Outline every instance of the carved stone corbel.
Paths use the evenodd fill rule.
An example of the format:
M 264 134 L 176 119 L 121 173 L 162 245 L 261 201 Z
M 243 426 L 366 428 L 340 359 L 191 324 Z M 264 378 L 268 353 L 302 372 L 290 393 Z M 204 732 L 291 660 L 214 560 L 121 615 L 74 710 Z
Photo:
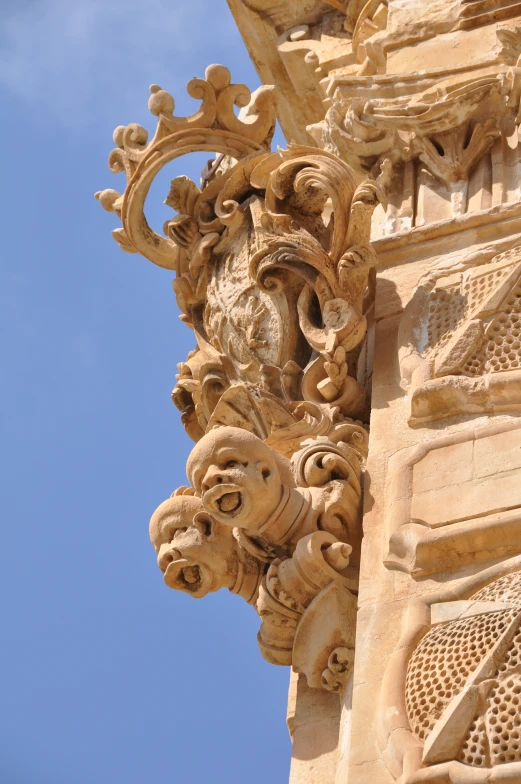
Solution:
M 266 151 L 274 124 L 273 89 L 261 88 L 253 97 L 243 85 L 233 85 L 224 66 L 209 66 L 205 80 L 192 80 L 188 93 L 202 100 L 201 108 L 189 118 L 175 118 L 172 96 L 153 86 L 149 107 L 158 118 L 156 134 L 148 145 L 145 129 L 132 125 L 115 131 L 117 148 L 109 158 L 112 171 L 126 171 L 128 185 L 122 195 L 110 190 L 96 195 L 104 207 L 120 216 L 123 226 L 114 236 L 125 250 L 140 252 L 156 264 L 176 271 L 174 289 L 183 320 L 194 329 L 198 347 L 180 364 L 172 397 L 188 433 L 196 443 L 186 466 L 191 488 L 182 488 L 155 511 L 149 529 L 166 585 L 198 598 L 224 587 L 253 603 L 263 620 L 258 643 L 268 660 L 291 665 L 306 676 L 310 686 L 337 691 L 343 686 L 352 668 L 361 536 L 362 467 L 367 453 L 367 427 L 352 418 L 367 415 L 367 391 L 362 367 L 372 292 L 367 281 L 376 257 L 370 243 L 371 215 L 382 194 L 379 186 L 327 152 L 297 145 L 276 153 Z M 196 150 L 220 153 L 198 186 L 185 176 L 173 179 L 165 203 L 175 211 L 160 237 L 148 226 L 142 208 L 154 176 L 171 160 Z M 233 112 L 234 104 L 244 107 L 238 118 Z
M 349 589 L 354 587 L 352 579 L 345 575 L 351 549 L 350 545 L 339 542 L 331 535 L 324 532 L 316 532 L 300 539 L 292 558 L 277 559 L 271 563 L 261 585 L 256 607 L 262 621 L 258 637 L 259 647 L 264 658 L 273 663 L 291 665 L 295 671 L 304 674 L 310 687 L 337 691 L 345 685 L 352 669 L 354 654 L 357 603 L 356 597 Z
M 291 665 L 295 671 L 305 674 L 310 687 L 337 691 L 344 686 L 352 669 L 355 639 L 358 569 L 361 536 L 360 523 L 361 471 L 367 449 L 367 433 L 359 424 L 345 422 L 331 427 L 329 435 L 306 440 L 291 462 L 255 435 L 243 429 L 221 426 L 207 433 L 193 449 L 186 468 L 193 487 L 181 489 L 155 511 L 150 524 L 150 535 L 166 585 L 199 598 L 224 586 L 254 605 L 262 621 L 258 639 L 262 654 L 271 663 Z M 280 445 L 289 434 L 291 428 L 281 429 Z

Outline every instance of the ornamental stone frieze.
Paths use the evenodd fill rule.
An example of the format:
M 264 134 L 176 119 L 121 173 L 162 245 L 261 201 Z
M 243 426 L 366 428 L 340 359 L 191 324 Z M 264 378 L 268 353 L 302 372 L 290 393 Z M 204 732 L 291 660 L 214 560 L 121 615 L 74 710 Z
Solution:
M 151 516 L 150 535 L 165 584 L 199 599 L 223 587 L 243 597 L 259 615 L 258 646 L 269 663 L 292 666 L 287 719 L 293 742 L 290 784 L 521 784 L 521 304 L 521 3 L 511 0 L 227 0 L 264 85 L 254 93 L 232 82 L 226 67 L 214 65 L 187 86 L 201 108 L 188 118 L 176 117 L 172 96 L 153 85 L 148 106 L 159 122 L 153 139 L 137 124 L 116 128 L 109 168 L 127 175 L 123 194 L 109 189 L 96 196 L 122 223 L 113 233 L 121 247 L 175 272 L 174 289 L 182 319 L 194 331 L 194 349 L 180 362 L 172 397 L 194 446 L 187 462 L 188 485 L 179 487 Z M 165 196 L 172 213 L 161 236 L 148 225 L 142 208 L 154 178 L 173 159 L 202 150 L 213 156 L 199 183 L 177 176 Z M 286 150 L 269 151 L 276 116 L 288 141 Z

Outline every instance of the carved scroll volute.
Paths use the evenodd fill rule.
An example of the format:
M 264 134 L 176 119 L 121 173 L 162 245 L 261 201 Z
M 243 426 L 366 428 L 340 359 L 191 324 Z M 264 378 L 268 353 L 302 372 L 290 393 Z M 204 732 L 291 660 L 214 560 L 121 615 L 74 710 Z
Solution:
M 369 270 L 375 259 L 373 250 L 369 243 L 371 215 L 382 195 L 379 186 L 373 181 L 359 182 L 359 178 L 352 168 L 329 153 L 291 144 L 287 151 L 281 153 L 282 163 L 274 170 L 264 161 L 252 171 L 251 183 L 265 189 L 266 212 L 262 219 L 266 234 L 250 261 L 250 272 L 263 291 L 274 294 L 286 285 L 288 273 L 298 276 L 304 284 L 300 291 L 297 304 L 300 328 L 308 344 L 321 355 L 305 369 L 302 385 L 304 399 L 319 403 L 326 401 L 339 407 L 342 412 L 350 416 L 360 415 L 364 406 L 364 391 L 353 377 L 353 364 L 356 360 L 356 352 L 366 334 L 367 324 L 363 310 L 364 296 L 367 290 Z M 327 204 L 331 210 L 331 219 L 325 223 L 324 216 Z
M 251 259 L 251 275 L 268 289 L 275 287 L 276 270 L 294 269 L 314 288 L 322 304 L 334 297 L 342 297 L 355 306 L 359 306 L 367 285 L 366 266 L 375 257 L 369 243 L 371 214 L 381 195 L 378 184 L 367 181 L 361 185 L 353 169 L 329 153 L 291 144 L 287 150 L 281 153 L 282 163 L 265 177 L 265 164 L 256 167 L 252 173 L 252 184 L 266 189 L 266 214 L 263 227 L 272 236 Z M 322 214 L 329 199 L 332 217 L 327 226 L 323 223 Z
M 360 475 L 368 436 L 360 424 L 344 422 L 329 428 L 329 435 L 307 440 L 291 462 L 255 435 L 240 428 L 222 426 L 208 432 L 193 449 L 186 468 L 193 487 L 180 489 L 154 512 L 149 531 L 166 584 L 200 599 L 210 591 L 227 588 L 253 604 L 262 621 L 257 640 L 263 657 L 274 664 L 289 665 L 306 676 L 309 686 L 338 692 L 344 686 L 352 668 L 355 637 L 360 529 Z M 280 444 L 284 433 L 291 439 L 292 426 L 281 428 Z
M 337 542 L 333 536 L 324 532 L 318 532 L 300 539 L 292 559 L 278 559 L 272 563 L 261 585 L 256 607 L 263 622 L 257 638 L 264 658 L 275 664 L 291 664 L 294 670 L 305 675 L 310 687 L 338 691 L 345 683 L 350 673 L 354 657 L 354 643 L 356 620 L 356 598 L 350 591 L 351 581 L 342 574 L 349 563 L 350 546 Z
M 148 107 L 158 119 L 156 134 L 149 144 L 143 127 L 133 125 L 115 130 L 116 149 L 109 158 L 112 171 L 125 171 L 128 181 L 123 194 L 108 190 L 97 195 L 103 207 L 118 214 L 124 227 L 114 233 L 121 246 L 177 273 L 174 287 L 183 320 L 194 329 L 198 346 L 180 366 L 172 396 L 189 435 L 197 442 L 186 464 L 191 487 L 181 488 L 158 508 L 151 519 L 150 535 L 166 585 L 199 598 L 222 587 L 240 595 L 261 615 L 259 646 L 270 662 L 292 665 L 312 686 L 337 691 L 344 686 L 352 667 L 361 535 L 361 474 L 367 446 L 367 430 L 352 418 L 365 412 L 366 394 L 356 377 L 358 359 L 367 328 L 365 312 L 369 270 L 375 259 L 369 240 L 372 212 L 382 194 L 375 181 L 362 181 L 352 168 L 325 151 L 292 145 L 274 154 L 267 151 L 275 120 L 272 88 L 261 88 L 253 97 L 243 85 L 230 85 L 230 73 L 222 66 L 209 66 L 205 80 L 192 80 L 188 94 L 202 101 L 200 109 L 188 118 L 175 118 L 172 96 L 154 85 Z M 167 163 L 194 150 L 221 154 L 202 177 L 201 188 L 185 176 L 173 179 L 165 203 L 175 211 L 161 238 L 146 224 L 144 205 L 152 180 Z M 237 118 L 233 106 L 245 109 Z
M 309 489 L 317 516 L 317 524 L 320 529 L 329 531 L 341 541 L 348 541 L 353 551 L 349 562 L 356 567 L 359 563 L 361 542 L 361 499 L 362 495 L 361 476 L 367 453 L 367 431 L 360 425 L 345 423 L 338 426 L 326 437 L 309 438 L 292 458 L 294 473 L 299 487 Z

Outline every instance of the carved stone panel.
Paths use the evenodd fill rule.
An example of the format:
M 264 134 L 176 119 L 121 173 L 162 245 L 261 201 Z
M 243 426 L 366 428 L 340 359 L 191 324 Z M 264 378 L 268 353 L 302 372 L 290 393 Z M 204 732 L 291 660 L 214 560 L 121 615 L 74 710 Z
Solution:
M 521 426 L 508 422 L 464 431 L 456 435 L 439 437 L 403 453 L 390 463 L 387 495 L 390 500 L 386 512 L 389 534 L 389 551 L 385 561 L 387 568 L 405 571 L 417 579 L 429 574 L 454 571 L 467 565 L 521 552 L 521 491 L 518 472 L 521 468 Z
M 465 413 L 514 411 L 520 408 L 521 354 L 520 332 L 521 260 L 518 249 L 497 256 L 489 263 L 473 265 L 471 258 L 459 266 L 465 271 L 450 274 L 449 268 L 434 268 L 425 282 L 421 281 L 416 293 L 404 312 L 399 338 L 400 362 L 403 384 L 411 399 L 410 425 Z
M 445 782 L 451 784 L 462 782 L 517 782 L 521 780 L 521 746 L 519 742 L 521 723 L 521 683 L 519 679 L 519 663 L 521 655 L 521 581 L 518 558 L 465 581 L 456 592 L 460 598 L 445 598 L 442 591 L 425 602 L 418 602 L 411 613 L 398 649 L 389 660 L 382 692 L 380 742 L 387 745 L 388 763 L 404 770 L 403 781 L 412 784 L 427 782 Z

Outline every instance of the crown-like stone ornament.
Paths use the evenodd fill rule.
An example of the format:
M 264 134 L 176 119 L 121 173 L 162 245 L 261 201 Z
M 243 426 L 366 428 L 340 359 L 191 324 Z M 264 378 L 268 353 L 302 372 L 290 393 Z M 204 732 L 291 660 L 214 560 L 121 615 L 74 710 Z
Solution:
M 159 171 L 172 160 L 195 151 L 217 152 L 238 160 L 266 149 L 274 132 L 275 122 L 275 92 L 272 86 L 261 86 L 253 95 L 244 84 L 231 84 L 230 72 L 225 66 L 214 64 L 206 68 L 205 79 L 194 78 L 188 83 L 187 92 L 193 98 L 202 102 L 200 108 L 188 117 L 174 117 L 175 102 L 171 94 L 156 85 L 150 86 L 149 111 L 159 119 L 154 137 L 148 143 L 148 132 L 140 125 L 133 123 L 115 128 L 113 136 L 116 147 L 109 155 L 109 168 L 114 173 L 126 173 L 126 187 L 123 194 L 111 189 L 94 194 L 105 210 L 116 213 L 122 222 L 124 228 L 114 230 L 113 235 L 122 249 L 131 253 L 138 252 L 160 266 L 175 270 L 176 248 L 174 242 L 153 232 L 144 217 L 143 208 L 151 183 Z M 235 116 L 234 107 L 242 108 L 240 116 Z

